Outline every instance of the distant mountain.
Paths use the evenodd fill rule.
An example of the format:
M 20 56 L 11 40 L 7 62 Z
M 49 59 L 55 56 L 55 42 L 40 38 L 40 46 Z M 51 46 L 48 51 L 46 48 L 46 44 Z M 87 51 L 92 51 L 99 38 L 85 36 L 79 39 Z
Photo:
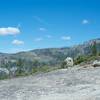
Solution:
M 54 48 L 40 49 L 33 50 L 25 52 L 21 52 L 14 54 L 8 54 L 0 53 L 0 60 L 5 58 L 9 60 L 14 59 L 24 59 L 28 61 L 32 61 L 37 60 L 40 64 L 42 63 L 46 65 L 54 66 L 61 63 L 65 58 L 69 56 L 75 58 L 79 55 L 87 55 L 91 54 L 91 50 L 90 46 L 95 40 L 97 45 L 97 50 L 100 51 L 100 38 L 97 39 L 95 39 L 85 42 L 82 44 L 71 47 L 58 48 Z
M 91 46 L 94 42 L 95 40 L 96 44 L 96 46 L 99 53 L 100 51 L 100 39 L 96 39 L 92 40 L 85 42 L 82 44 L 71 47 L 58 48 L 54 48 L 38 49 L 25 52 L 21 52 L 14 54 L 0 53 L 0 79 L 11 77 L 19 76 L 24 75 L 30 74 L 36 72 L 40 71 L 43 72 L 48 70 L 48 69 L 52 70 L 50 69 L 61 66 L 61 64 L 64 60 L 67 57 L 71 57 L 75 59 L 76 58 L 81 55 L 91 55 L 92 53 Z

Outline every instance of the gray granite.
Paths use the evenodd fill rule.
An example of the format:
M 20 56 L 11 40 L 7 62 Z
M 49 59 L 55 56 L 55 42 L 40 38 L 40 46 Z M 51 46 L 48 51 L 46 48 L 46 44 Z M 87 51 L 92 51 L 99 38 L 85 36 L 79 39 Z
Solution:
M 0 100 L 100 100 L 100 69 L 99 67 L 95 68 L 91 67 L 86 68 L 78 67 L 74 67 L 76 68 L 62 69 L 58 70 L 43 74 L 32 75 L 27 77 L 24 77 L 5 80 L 0 81 Z

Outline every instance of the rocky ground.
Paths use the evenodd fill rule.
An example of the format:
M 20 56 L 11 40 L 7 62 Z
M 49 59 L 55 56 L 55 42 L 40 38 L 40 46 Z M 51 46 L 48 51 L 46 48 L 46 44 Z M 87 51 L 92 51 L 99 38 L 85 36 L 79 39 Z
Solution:
M 18 78 L 7 80 L 0 81 L 0 100 L 100 100 L 100 67 L 93 68 L 93 67 L 84 68 L 80 67 L 74 67 L 76 68 L 62 69 L 58 70 L 43 74 L 39 74 L 31 76 L 26 77 Z

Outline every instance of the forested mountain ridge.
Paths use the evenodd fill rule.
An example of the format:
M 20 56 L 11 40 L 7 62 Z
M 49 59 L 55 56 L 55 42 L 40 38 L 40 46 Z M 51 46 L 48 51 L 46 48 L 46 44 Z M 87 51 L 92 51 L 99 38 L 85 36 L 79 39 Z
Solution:
M 18 74 L 19 76 L 19 74 L 36 72 L 38 70 L 44 70 L 42 71 L 49 69 L 46 67 L 59 67 L 66 57 L 73 57 L 71 58 L 75 59 L 79 56 L 84 55 L 82 56 L 87 56 L 92 54 L 92 51 L 91 46 L 94 42 L 95 40 L 97 51 L 99 54 L 100 52 L 100 38 L 99 38 L 97 39 L 96 39 L 85 42 L 82 44 L 71 47 L 55 48 L 38 49 L 25 52 L 21 52 L 13 54 L 1 53 L 0 54 L 0 68 L 4 68 L 5 69 L 0 69 L 1 73 L 3 71 L 8 73 L 8 72 L 15 75 L 15 73 L 17 73 L 16 75 Z M 39 68 L 44 68 L 42 69 Z
M 0 60 L 4 59 L 11 60 L 21 59 L 29 61 L 33 61 L 36 60 L 41 63 L 43 63 L 47 65 L 54 65 L 58 64 L 62 61 L 68 56 L 75 58 L 80 55 L 90 55 L 91 53 L 91 49 L 90 47 L 93 41 L 96 41 L 97 49 L 99 53 L 100 49 L 100 40 L 99 38 L 97 39 L 91 40 L 87 42 L 85 42 L 82 44 L 71 47 L 58 48 L 54 48 L 38 49 L 25 52 L 21 52 L 14 54 L 12 54 L 0 53 Z

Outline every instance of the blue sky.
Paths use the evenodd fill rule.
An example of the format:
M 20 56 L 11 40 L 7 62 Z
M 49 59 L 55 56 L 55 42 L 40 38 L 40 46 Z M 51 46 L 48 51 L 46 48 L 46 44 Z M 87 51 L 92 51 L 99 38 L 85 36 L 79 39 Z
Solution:
M 0 0 L 0 52 L 15 53 L 15 52 L 24 51 L 41 48 L 58 47 L 65 47 L 75 45 L 91 39 L 98 38 L 100 37 L 100 0 Z

